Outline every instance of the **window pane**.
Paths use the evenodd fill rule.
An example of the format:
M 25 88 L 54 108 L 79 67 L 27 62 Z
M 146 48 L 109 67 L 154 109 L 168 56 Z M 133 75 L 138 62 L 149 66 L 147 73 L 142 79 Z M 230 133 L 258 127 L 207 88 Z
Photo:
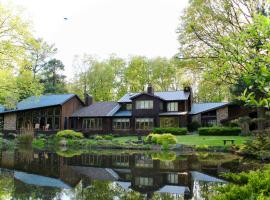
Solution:
M 54 120 L 54 129 L 60 129 L 60 117 L 55 117 Z
M 60 108 L 58 107 L 54 109 L 54 114 L 56 115 L 60 115 Z

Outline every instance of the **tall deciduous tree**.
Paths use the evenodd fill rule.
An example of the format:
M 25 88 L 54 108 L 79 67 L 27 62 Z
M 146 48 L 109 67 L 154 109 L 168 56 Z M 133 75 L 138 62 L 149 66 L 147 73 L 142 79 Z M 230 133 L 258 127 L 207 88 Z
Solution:
M 182 18 L 182 22 L 179 28 L 179 40 L 181 45 L 180 52 L 181 59 L 196 59 L 197 63 L 194 63 L 193 67 L 201 70 L 208 75 L 209 79 L 216 83 L 229 85 L 230 86 L 238 85 L 240 79 L 243 79 L 246 85 L 254 90 L 259 91 L 265 90 L 254 99 L 258 99 L 263 98 L 259 101 L 264 103 L 269 96 L 266 89 L 269 69 L 267 60 L 269 51 L 267 46 L 269 39 L 269 27 L 267 14 L 267 8 L 269 5 L 267 0 L 256 1 L 250 0 L 223 0 L 219 1 L 209 0 L 192 0 L 185 12 Z M 260 104 L 267 106 L 267 103 Z M 259 84 L 252 84 L 257 82 Z

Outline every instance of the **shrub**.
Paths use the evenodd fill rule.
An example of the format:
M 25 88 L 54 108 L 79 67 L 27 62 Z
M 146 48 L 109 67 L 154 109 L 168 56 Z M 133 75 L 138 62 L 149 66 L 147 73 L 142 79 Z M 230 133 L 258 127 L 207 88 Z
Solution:
M 103 137 L 101 135 L 97 135 L 93 138 L 96 140 L 103 140 Z
M 170 144 L 176 144 L 177 141 L 175 136 L 171 134 L 168 133 L 164 134 L 154 134 L 153 133 L 149 134 L 145 139 L 145 142 L 150 143 L 156 144 L 160 144 L 166 146 Z
M 62 130 L 64 131 L 59 131 L 56 135 L 57 138 L 61 138 L 72 139 L 80 139 L 84 138 L 83 134 L 82 133 L 71 130 Z
M 32 146 L 39 149 L 44 149 L 46 145 L 46 139 L 42 138 L 38 139 L 34 139 L 32 142 Z
M 32 135 L 26 134 L 21 134 L 23 135 L 19 135 L 17 138 L 18 143 L 21 144 L 31 144 L 34 138 Z
M 237 127 L 203 127 L 198 129 L 199 135 L 208 136 L 236 136 L 240 134 L 241 132 L 241 128 Z
M 105 135 L 104 134 L 103 139 L 108 140 L 113 140 L 114 136 L 112 135 Z
M 226 179 L 228 179 L 230 183 L 225 185 L 222 185 L 216 188 L 217 189 L 217 193 L 213 198 L 209 197 L 209 199 L 220 200 L 246 200 L 248 199 L 265 200 L 269 199 L 270 193 L 270 189 L 269 191 L 270 185 L 270 168 L 266 167 L 265 169 L 261 170 L 254 171 L 244 172 L 237 174 L 229 173 L 224 175 Z
M 172 128 L 168 127 L 170 128 L 155 128 L 153 129 L 153 133 L 163 134 L 164 133 L 169 133 L 175 135 L 186 135 L 187 133 L 187 128 L 176 128 L 170 127 Z
M 200 129 L 201 125 L 198 121 L 194 121 L 190 123 L 187 128 L 188 128 L 188 131 L 193 132 L 193 131 L 197 131 L 199 127 Z

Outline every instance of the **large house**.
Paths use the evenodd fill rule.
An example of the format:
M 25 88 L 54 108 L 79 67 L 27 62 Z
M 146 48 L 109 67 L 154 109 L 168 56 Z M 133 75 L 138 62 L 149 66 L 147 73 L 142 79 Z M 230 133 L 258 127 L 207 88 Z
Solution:
M 190 86 L 181 91 L 154 92 L 153 86 L 149 85 L 146 92 L 132 93 L 128 93 L 116 102 L 94 102 L 92 96 L 86 95 L 84 102 L 75 94 L 44 95 L 37 97 L 30 97 L 18 103 L 16 108 L 12 110 L 0 109 L 0 114 L 2 117 L 3 130 L 5 133 L 12 132 L 19 132 L 23 130 L 33 129 L 37 132 L 41 132 L 54 133 L 60 130 L 71 129 L 81 131 L 86 134 L 106 134 L 110 133 L 119 134 L 144 134 L 148 133 L 155 127 L 185 127 L 193 121 L 197 121 L 204 126 L 213 125 L 219 125 L 242 114 L 251 114 L 250 110 L 226 102 L 216 103 L 193 103 L 192 98 L 192 92 Z

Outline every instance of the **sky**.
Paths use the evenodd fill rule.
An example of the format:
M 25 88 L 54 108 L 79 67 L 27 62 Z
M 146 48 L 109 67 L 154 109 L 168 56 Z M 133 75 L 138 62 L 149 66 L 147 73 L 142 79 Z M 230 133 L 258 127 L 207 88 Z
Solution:
M 27 18 L 31 19 L 35 37 L 43 37 L 49 43 L 54 43 L 58 49 L 57 58 L 63 61 L 65 65 L 65 75 L 71 79 L 75 69 L 71 66 L 75 55 L 91 54 L 101 59 L 108 58 L 110 54 L 114 53 L 120 57 L 127 58 L 132 55 L 143 55 L 149 57 L 154 57 L 159 56 L 170 57 L 176 54 L 179 45 L 177 39 L 176 29 L 179 24 L 179 19 L 183 9 L 187 6 L 188 0 L 11 0 L 7 0 L 17 6 L 22 7 Z

